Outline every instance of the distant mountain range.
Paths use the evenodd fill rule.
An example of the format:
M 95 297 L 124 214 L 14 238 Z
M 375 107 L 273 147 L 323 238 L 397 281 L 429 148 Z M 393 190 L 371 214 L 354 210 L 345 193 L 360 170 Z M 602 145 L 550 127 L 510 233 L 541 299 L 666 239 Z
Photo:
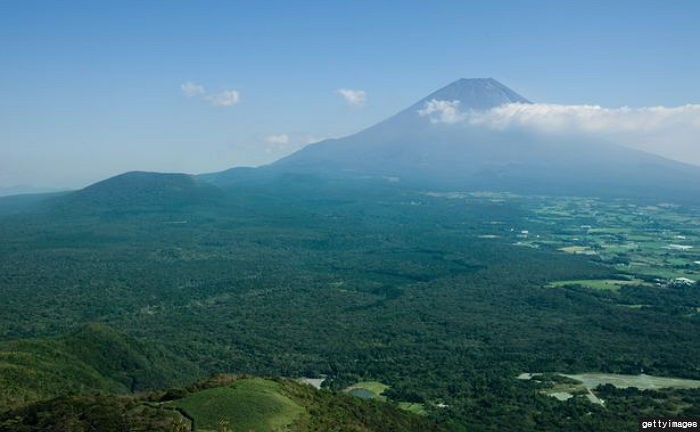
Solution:
M 531 104 L 529 100 L 491 78 L 458 80 L 434 92 L 397 114 L 375 125 L 347 137 L 325 140 L 308 146 L 271 164 L 257 168 L 233 168 L 225 171 L 195 176 L 136 172 L 126 173 L 95 184 L 75 193 L 58 195 L 64 205 L 80 207 L 120 206 L 168 208 L 215 202 L 221 197 L 223 190 L 258 185 L 284 189 L 297 184 L 307 189 L 366 182 L 423 190 L 475 190 L 506 191 L 528 194 L 552 194 L 642 198 L 657 200 L 695 200 L 700 194 L 700 168 L 608 142 L 550 136 L 514 129 L 496 130 L 462 121 L 456 116 L 483 111 L 506 104 Z M 21 207 L 36 199 L 3 199 L 0 209 Z M 434 115 L 443 116 L 445 121 L 435 121 Z

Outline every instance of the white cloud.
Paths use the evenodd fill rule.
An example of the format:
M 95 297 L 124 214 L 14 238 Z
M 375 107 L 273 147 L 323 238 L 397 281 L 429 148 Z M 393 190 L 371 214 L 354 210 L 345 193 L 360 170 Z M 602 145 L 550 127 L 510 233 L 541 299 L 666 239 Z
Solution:
M 220 107 L 226 107 L 234 105 L 240 102 L 240 93 L 236 90 L 224 90 L 218 93 L 207 94 L 205 86 L 189 81 L 180 85 L 180 88 L 183 94 L 188 97 L 199 97 L 200 100 L 206 101 L 215 106 Z
M 458 101 L 429 101 L 419 112 L 420 116 L 428 117 L 433 123 L 458 123 L 486 127 L 496 130 L 518 129 L 544 134 L 552 134 L 569 137 L 601 139 L 682 161 L 700 165 L 700 105 L 692 104 L 674 107 L 659 106 L 635 108 L 628 107 L 608 108 L 595 105 L 523 104 L 506 104 L 487 110 L 460 111 Z
M 209 102 L 213 105 L 219 107 L 225 107 L 232 106 L 240 102 L 240 93 L 235 90 L 223 90 L 221 92 L 204 96 L 204 99 Z
M 190 81 L 181 84 L 180 88 L 183 94 L 188 97 L 192 97 L 204 94 L 205 90 L 204 86 L 195 83 Z
M 270 135 L 265 138 L 266 141 L 271 144 L 288 144 L 290 140 L 289 136 L 286 134 L 280 134 L 278 135 Z
M 428 117 L 432 123 L 446 123 L 450 124 L 459 122 L 465 120 L 465 114 L 459 110 L 460 101 L 456 100 L 450 101 L 433 99 L 426 102 L 423 109 L 418 110 L 418 114 L 422 117 Z
M 345 99 L 345 101 L 349 104 L 353 106 L 361 106 L 365 104 L 367 100 L 366 92 L 362 90 L 345 89 L 343 88 L 336 91 Z

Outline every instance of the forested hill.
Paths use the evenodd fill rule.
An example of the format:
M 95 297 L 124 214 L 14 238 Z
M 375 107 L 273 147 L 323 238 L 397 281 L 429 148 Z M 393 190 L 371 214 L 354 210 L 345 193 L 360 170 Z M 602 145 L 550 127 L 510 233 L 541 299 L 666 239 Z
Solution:
M 223 375 L 182 387 L 170 387 L 175 384 L 190 382 L 199 374 L 195 366 L 152 343 L 146 343 L 100 323 L 90 323 L 63 337 L 7 341 L 0 344 L 0 431 L 50 431 L 63 432 L 143 430 L 153 431 L 240 430 L 269 431 L 283 426 L 292 431 L 352 430 L 357 431 L 442 431 L 433 421 L 399 409 L 394 404 L 378 401 L 365 400 L 340 393 L 316 390 L 311 386 L 286 379 Z
M 79 215 L 87 213 L 104 212 L 165 211 L 173 211 L 185 209 L 201 204 L 216 203 L 221 196 L 221 190 L 191 175 L 175 173 L 129 172 L 96 183 L 80 190 L 62 195 L 56 198 L 50 203 L 52 208 Z
M 91 323 L 65 336 L 50 338 L 13 340 L 0 343 L 0 412 L 31 402 L 43 400 L 60 395 L 97 391 L 124 393 L 156 388 L 193 379 L 197 376 L 197 369 L 194 365 L 175 356 L 163 348 L 140 341 L 99 323 Z

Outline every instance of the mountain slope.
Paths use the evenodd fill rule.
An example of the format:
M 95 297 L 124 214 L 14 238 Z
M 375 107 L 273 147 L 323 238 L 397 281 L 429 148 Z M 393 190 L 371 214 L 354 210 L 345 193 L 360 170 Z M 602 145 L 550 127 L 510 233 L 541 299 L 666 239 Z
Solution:
M 195 367 L 160 348 L 139 341 L 102 324 L 93 323 L 85 326 L 74 333 L 58 338 L 30 339 L 2 342 L 0 346 L 0 412 L 31 402 L 61 395 L 92 391 L 102 391 L 122 393 L 167 385 L 181 377 L 193 378 L 196 373 Z
M 478 155 L 469 152 L 463 142 L 477 141 L 481 138 L 465 136 L 463 130 L 439 124 L 434 124 L 418 113 L 431 101 L 443 101 L 455 103 L 460 110 L 482 110 L 509 103 L 530 103 L 528 100 L 491 78 L 483 79 L 460 79 L 432 93 L 395 115 L 373 126 L 347 137 L 315 143 L 272 164 L 271 169 L 292 170 L 312 170 L 332 172 L 344 171 L 375 175 L 400 176 L 412 172 L 416 174 L 422 170 L 452 161 L 458 162 L 466 157 L 471 161 L 478 159 Z
M 268 166 L 253 170 L 232 170 L 209 175 L 204 179 L 218 185 L 237 184 L 289 175 L 318 175 L 345 179 L 382 178 L 419 188 L 499 190 L 525 193 L 544 193 L 593 195 L 687 197 L 700 193 L 700 167 L 692 166 L 607 142 L 594 142 L 562 136 L 548 136 L 522 130 L 495 130 L 472 125 L 467 122 L 435 122 L 419 112 L 434 102 L 450 104 L 461 113 L 488 109 L 509 103 L 528 104 L 528 100 L 493 79 L 461 79 L 433 93 L 388 119 L 350 136 L 315 143 Z
M 329 139 L 312 144 L 272 164 L 255 169 L 247 168 L 233 168 L 222 172 L 207 174 L 200 176 L 203 180 L 222 186 L 267 182 L 286 173 L 297 175 L 321 174 L 325 177 L 329 176 L 336 177 L 340 174 L 351 174 L 355 177 L 364 175 L 393 176 L 413 168 L 423 158 L 431 152 L 432 131 L 437 128 L 419 115 L 418 111 L 428 102 L 432 100 L 458 101 L 461 109 L 484 109 L 507 103 L 530 103 L 527 99 L 504 86 L 492 78 L 461 79 L 432 93 L 386 120 L 350 136 L 338 139 Z M 408 144 L 410 140 L 417 151 L 412 151 Z
M 17 432 L 36 430 L 70 432 L 89 430 L 112 431 L 132 430 L 167 431 L 248 431 L 263 432 L 285 430 L 292 432 L 316 431 L 437 432 L 445 430 L 426 418 L 403 411 L 388 403 L 364 400 L 342 394 L 316 390 L 311 386 L 284 379 L 269 379 L 241 376 L 219 376 L 214 379 L 185 388 L 151 392 L 133 396 L 82 396 L 64 397 L 35 404 L 0 415 L 0 431 Z

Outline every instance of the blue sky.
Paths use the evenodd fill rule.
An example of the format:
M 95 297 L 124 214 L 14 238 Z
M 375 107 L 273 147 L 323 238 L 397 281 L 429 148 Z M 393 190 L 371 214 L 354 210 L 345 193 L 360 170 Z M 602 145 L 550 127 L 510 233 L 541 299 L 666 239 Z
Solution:
M 198 173 L 270 162 L 315 139 L 348 134 L 387 117 L 459 77 L 493 77 L 534 101 L 564 104 L 599 104 L 607 107 L 700 104 L 700 55 L 700 3 L 693 1 L 375 1 L 79 1 L 4 0 L 0 10 L 0 189 L 22 184 L 45 187 L 77 187 L 131 169 Z M 348 101 L 338 90 L 354 90 L 355 99 Z M 190 97 L 182 91 L 188 82 Z

